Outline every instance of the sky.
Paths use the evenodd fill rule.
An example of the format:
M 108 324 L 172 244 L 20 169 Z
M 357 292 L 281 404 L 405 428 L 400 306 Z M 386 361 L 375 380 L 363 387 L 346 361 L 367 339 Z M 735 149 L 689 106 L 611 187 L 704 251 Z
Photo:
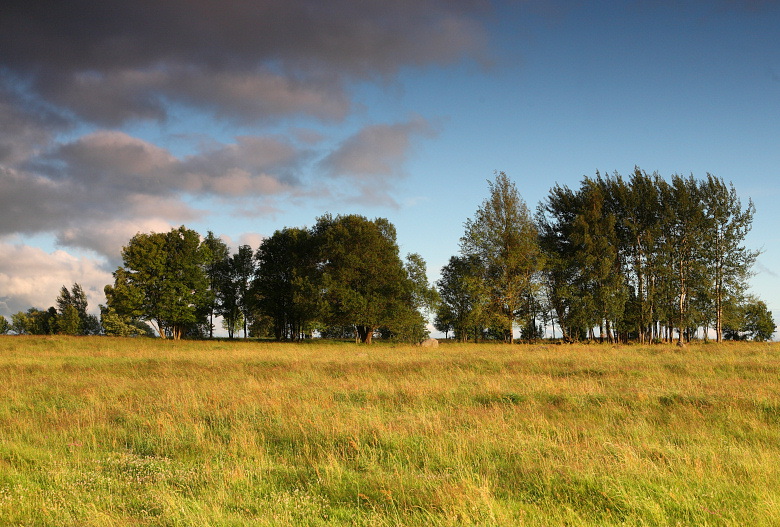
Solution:
M 751 198 L 757 209 L 746 246 L 761 251 L 750 287 L 780 319 L 780 33 L 780 2 L 769 0 L 652 1 L 466 0 L 283 0 L 227 1 L 9 0 L 0 13 L 0 315 L 53 305 L 61 286 L 83 285 L 93 313 L 105 300 L 102 290 L 121 261 L 120 250 L 137 232 L 163 232 L 180 225 L 221 236 L 234 250 L 242 243 L 257 249 L 263 238 L 282 228 L 310 226 L 324 213 L 386 217 L 396 226 L 402 255 L 414 252 L 424 256 L 431 282 L 458 248 L 464 225 L 485 199 L 495 171 L 506 171 L 532 211 L 556 184 L 577 188 L 585 176 L 643 171 L 705 178 L 708 172 L 734 185 L 745 206 Z

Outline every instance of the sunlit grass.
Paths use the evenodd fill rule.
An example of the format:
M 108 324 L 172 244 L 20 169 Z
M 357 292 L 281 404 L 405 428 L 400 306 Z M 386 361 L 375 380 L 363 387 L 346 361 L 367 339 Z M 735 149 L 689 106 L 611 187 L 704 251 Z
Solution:
M 0 525 L 705 525 L 780 525 L 780 348 L 779 344 L 694 345 L 682 350 L 671 346 L 443 345 L 436 349 L 381 345 L 369 347 L 335 343 L 273 344 L 250 342 L 176 342 L 142 339 L 31 337 L 1 337 L 0 354 Z

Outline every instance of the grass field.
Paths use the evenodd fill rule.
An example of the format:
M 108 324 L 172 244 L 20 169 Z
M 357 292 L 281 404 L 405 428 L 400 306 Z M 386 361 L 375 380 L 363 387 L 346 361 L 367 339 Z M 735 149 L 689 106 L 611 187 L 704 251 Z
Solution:
M 780 344 L 666 346 L 444 345 L 435 350 L 401 346 L 324 343 L 268 344 L 253 342 L 176 342 L 140 339 L 37 337 L 0 337 L 0 525 L 163 526 L 316 525 L 539 525 L 780 525 Z

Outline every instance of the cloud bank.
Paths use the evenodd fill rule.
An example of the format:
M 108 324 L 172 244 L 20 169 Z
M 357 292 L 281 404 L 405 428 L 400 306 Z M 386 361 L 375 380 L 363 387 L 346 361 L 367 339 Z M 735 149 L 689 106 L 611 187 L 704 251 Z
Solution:
M 182 0 L 124 2 L 117 0 L 36 1 L 10 0 L 0 12 L 0 197 L 0 243 L 6 240 L 0 260 L 0 297 L 10 306 L 45 304 L 29 287 L 44 271 L 54 282 L 36 285 L 53 299 L 59 287 L 77 281 L 107 283 L 106 269 L 116 264 L 121 246 L 136 232 L 160 231 L 208 217 L 208 203 L 220 203 L 219 214 L 253 217 L 317 201 L 317 210 L 327 210 L 326 200 L 352 199 L 394 207 L 392 192 L 418 142 L 437 133 L 427 118 L 416 116 L 389 123 L 367 122 L 345 125 L 362 111 L 352 92 L 356 83 L 390 84 L 401 69 L 487 61 L 485 18 L 492 7 L 484 0 L 383 1 L 379 0 L 261 0 L 250 2 Z M 40 234 L 51 236 L 61 248 L 92 250 L 98 259 L 88 262 L 60 252 L 51 253 L 6 242 Z M 256 234 L 230 233 L 234 236 L 258 239 Z M 189 118 L 198 128 L 186 129 Z
M 477 59 L 485 54 L 485 33 L 478 17 L 487 11 L 487 2 L 459 0 L 408 1 L 356 0 L 304 0 L 237 2 L 219 2 L 211 0 L 183 0 L 122 2 L 118 0 L 76 0 L 71 2 L 11 0 L 0 19 L 0 49 L 4 50 L 3 66 L 36 95 L 81 118 L 112 127 L 129 119 L 164 119 L 170 101 L 212 111 L 216 115 L 255 120 L 273 119 L 300 113 L 327 119 L 343 118 L 351 108 L 345 86 L 351 81 L 392 77 L 401 67 L 451 63 L 467 55 Z

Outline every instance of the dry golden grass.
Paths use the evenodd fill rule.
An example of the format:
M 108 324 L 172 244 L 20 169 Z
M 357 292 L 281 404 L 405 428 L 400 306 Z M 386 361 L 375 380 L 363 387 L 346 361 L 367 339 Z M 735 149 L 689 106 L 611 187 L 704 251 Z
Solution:
M 780 346 L 776 344 L 693 345 L 683 350 L 670 346 L 444 345 L 435 350 L 401 346 L 306 342 L 299 345 L 250 342 L 176 342 L 141 339 L 38 337 L 1 337 L 0 350 L 0 525 L 767 525 L 780 525 Z

